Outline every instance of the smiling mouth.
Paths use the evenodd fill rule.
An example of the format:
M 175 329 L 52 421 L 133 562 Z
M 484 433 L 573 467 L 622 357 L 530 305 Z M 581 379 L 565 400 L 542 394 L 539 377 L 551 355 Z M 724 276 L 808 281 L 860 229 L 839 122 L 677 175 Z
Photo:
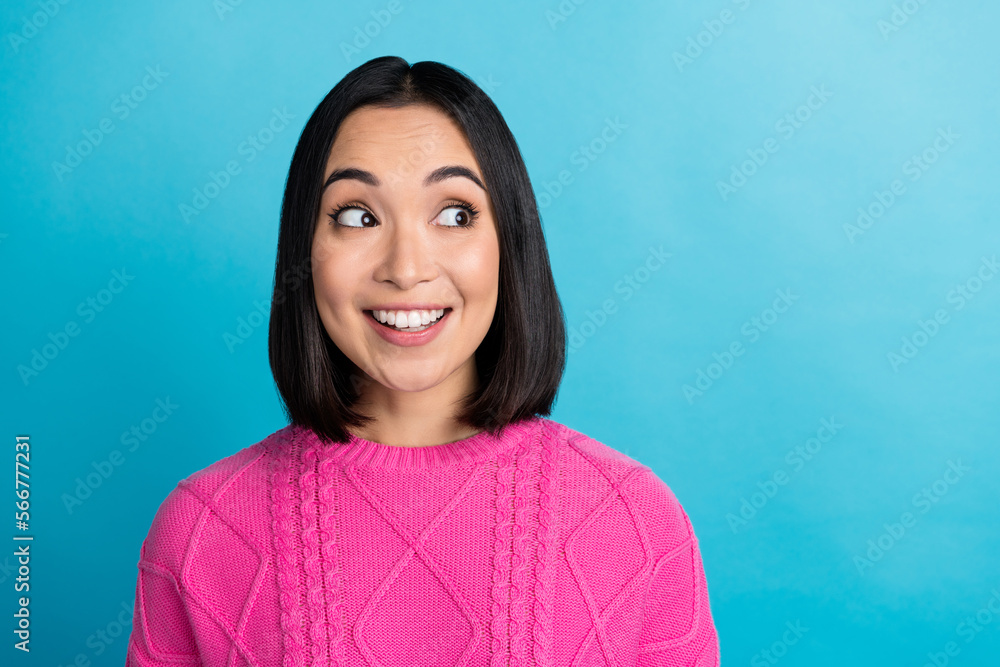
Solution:
M 400 327 L 382 322 L 375 316 L 375 312 L 371 310 L 365 310 L 364 313 L 378 325 L 393 331 L 405 333 L 416 333 L 435 326 L 442 322 L 453 309 L 449 307 L 444 309 L 442 315 L 435 320 L 425 325 L 419 325 L 415 327 Z

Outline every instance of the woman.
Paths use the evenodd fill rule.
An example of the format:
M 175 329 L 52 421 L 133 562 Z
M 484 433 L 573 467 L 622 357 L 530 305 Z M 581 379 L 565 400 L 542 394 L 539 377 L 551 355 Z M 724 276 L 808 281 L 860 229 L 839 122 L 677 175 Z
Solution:
M 494 103 L 468 78 L 443 64 L 381 57 L 352 70 L 325 98 L 306 124 L 291 163 L 283 201 L 269 339 L 271 368 L 291 424 L 181 481 L 160 506 L 141 551 L 128 667 L 178 665 L 287 667 L 313 665 L 717 665 L 719 652 L 699 550 L 690 522 L 669 488 L 646 466 L 545 416 L 550 414 L 564 366 L 564 325 L 530 181 L 515 141 Z

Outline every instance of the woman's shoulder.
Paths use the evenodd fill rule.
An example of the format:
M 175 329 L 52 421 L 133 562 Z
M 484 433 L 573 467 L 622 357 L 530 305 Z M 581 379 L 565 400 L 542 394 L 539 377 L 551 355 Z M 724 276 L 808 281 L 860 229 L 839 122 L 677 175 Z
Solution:
M 542 418 L 545 429 L 553 437 L 568 451 L 561 459 L 566 474 L 604 480 L 608 489 L 618 488 L 632 500 L 649 512 L 678 524 L 684 524 L 683 511 L 677 498 L 670 487 L 653 469 L 618 449 L 622 444 L 616 442 L 613 446 L 558 422 Z M 626 452 L 632 448 L 626 443 Z
M 609 559 L 616 559 L 615 568 L 622 572 L 645 571 L 646 581 L 640 588 L 646 601 L 640 639 L 644 664 L 677 664 L 699 652 L 709 658 L 707 664 L 717 664 L 718 649 L 699 544 L 689 517 L 671 488 L 653 469 L 616 449 L 623 446 L 629 452 L 637 443 L 605 443 L 566 426 L 553 423 L 547 427 L 566 448 L 561 460 L 560 507 L 571 522 L 568 526 L 567 558 L 572 556 L 575 567 L 585 579 L 591 571 L 595 577 L 607 577 Z
M 178 488 L 186 488 L 191 492 L 207 500 L 226 493 L 232 485 L 238 485 L 242 478 L 266 474 L 266 455 L 275 448 L 295 434 L 295 428 L 290 425 L 277 430 L 264 438 L 236 452 L 192 473 L 178 483 Z
M 540 418 L 545 432 L 565 446 L 571 449 L 593 465 L 599 465 L 607 463 L 616 463 L 628 469 L 639 468 L 649 468 L 641 463 L 614 447 L 566 425 L 547 418 Z
M 267 478 L 268 473 L 267 454 L 275 445 L 290 435 L 291 427 L 287 426 L 248 446 L 192 473 L 177 483 L 160 504 L 154 516 L 141 550 L 141 559 L 160 565 L 175 573 L 179 573 L 192 541 L 206 535 L 237 540 L 252 544 L 266 540 L 266 523 L 258 520 L 266 515 L 268 495 Z

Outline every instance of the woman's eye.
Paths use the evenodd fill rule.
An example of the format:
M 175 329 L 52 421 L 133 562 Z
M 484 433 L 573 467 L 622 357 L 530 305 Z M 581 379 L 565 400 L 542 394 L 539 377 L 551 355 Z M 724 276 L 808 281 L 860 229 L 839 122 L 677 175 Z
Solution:
M 338 213 L 335 219 L 340 225 L 351 227 L 373 227 L 376 221 L 372 214 L 365 210 L 360 208 L 347 208 Z
M 472 221 L 472 217 L 469 212 L 464 207 L 456 206 L 445 208 L 440 215 L 440 218 L 444 220 L 444 226 L 456 226 L 460 227 L 469 226 Z

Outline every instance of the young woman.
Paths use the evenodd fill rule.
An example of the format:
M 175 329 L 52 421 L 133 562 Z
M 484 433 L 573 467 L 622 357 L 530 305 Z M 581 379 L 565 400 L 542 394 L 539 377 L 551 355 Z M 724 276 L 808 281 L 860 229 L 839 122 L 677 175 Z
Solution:
M 128 667 L 203 665 L 207 667 L 302 667 L 316 665 L 526 665 L 717 666 L 719 651 L 700 554 L 690 521 L 670 489 L 647 466 L 548 418 L 564 368 L 565 330 L 533 192 L 518 146 L 494 103 L 470 79 L 445 65 L 383 56 L 356 68 L 331 90 L 307 122 L 292 159 L 283 200 L 269 338 L 271 368 L 291 424 L 181 481 L 160 506 L 141 551 Z

